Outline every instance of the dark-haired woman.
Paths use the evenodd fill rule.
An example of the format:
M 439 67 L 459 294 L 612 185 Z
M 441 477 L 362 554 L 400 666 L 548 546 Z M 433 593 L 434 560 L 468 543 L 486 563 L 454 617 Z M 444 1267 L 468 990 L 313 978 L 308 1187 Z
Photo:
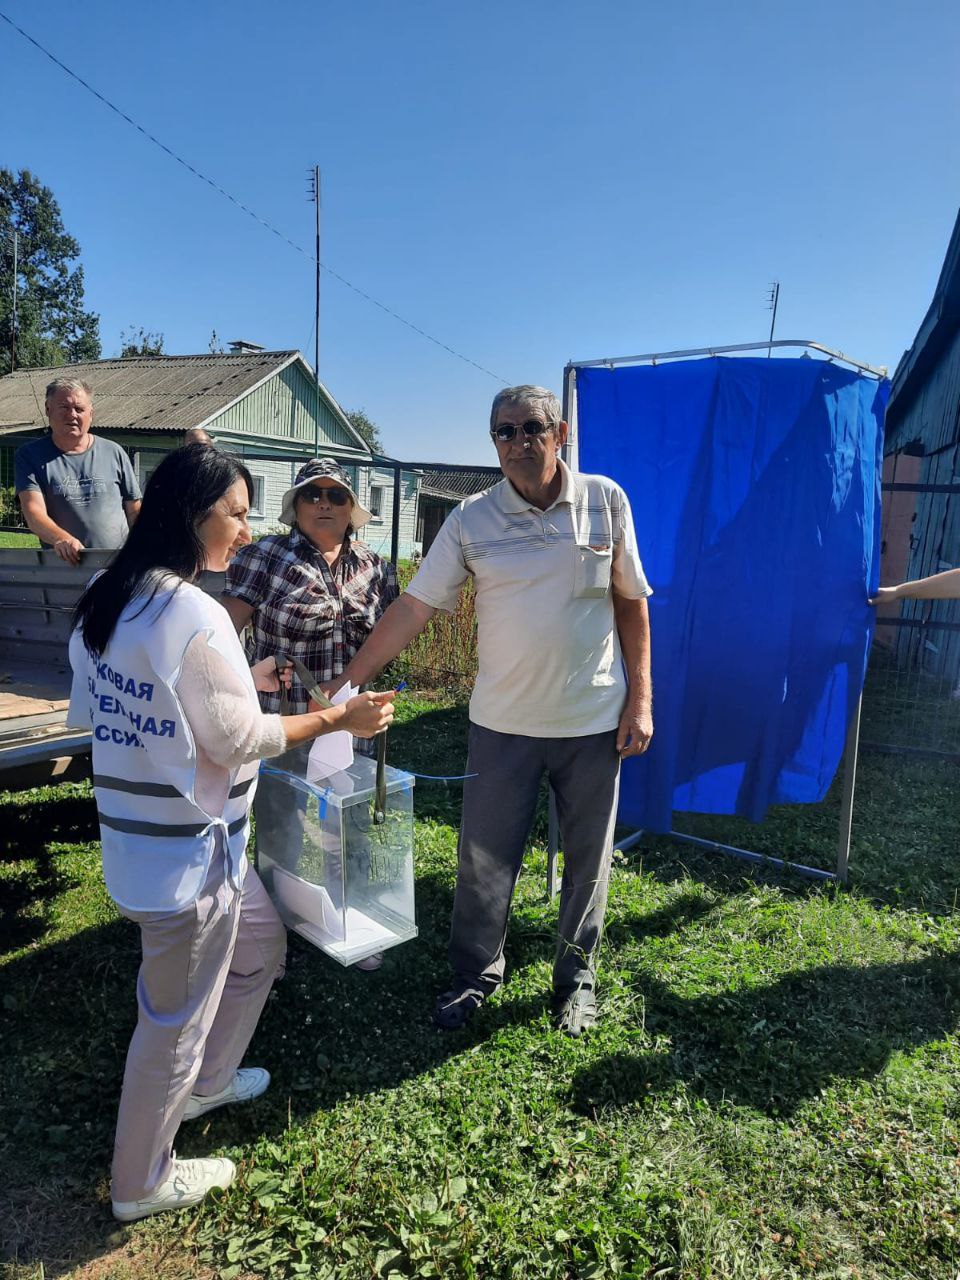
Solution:
M 224 570 L 237 549 L 250 540 L 247 516 L 254 486 L 241 462 L 198 443 L 169 454 L 150 478 L 139 520 L 106 571 L 91 583 L 78 605 L 70 650 L 74 676 L 71 722 L 92 724 L 94 786 L 100 821 L 106 886 L 123 914 L 140 925 L 144 953 L 137 986 L 139 1018 L 127 1055 L 112 1171 L 113 1214 L 123 1222 L 196 1203 L 211 1187 L 228 1187 L 236 1172 L 230 1160 L 176 1160 L 171 1147 L 180 1120 L 195 1118 L 219 1106 L 258 1097 L 270 1082 L 266 1070 L 237 1069 L 284 956 L 284 929 L 244 854 L 259 761 L 337 728 L 373 735 L 391 723 L 389 695 L 362 694 L 341 708 L 285 717 L 261 713 L 254 687 L 277 688 L 277 675 L 262 664 L 251 672 L 226 611 L 193 584 L 202 569 Z

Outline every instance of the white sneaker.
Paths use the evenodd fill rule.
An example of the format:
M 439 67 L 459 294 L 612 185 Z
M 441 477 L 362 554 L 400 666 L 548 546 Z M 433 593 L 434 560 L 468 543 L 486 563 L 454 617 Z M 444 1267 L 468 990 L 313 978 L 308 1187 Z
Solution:
M 183 1120 L 192 1120 L 222 1106 L 234 1103 L 249 1101 L 263 1094 L 270 1084 L 270 1073 L 264 1068 L 242 1068 L 237 1071 L 232 1081 L 225 1089 L 214 1095 L 204 1096 L 193 1094 L 188 1100 L 183 1116 Z
M 150 1195 L 142 1199 L 128 1202 L 112 1201 L 113 1216 L 119 1221 L 128 1222 L 161 1212 L 185 1208 L 200 1202 L 211 1188 L 229 1188 L 236 1175 L 236 1168 L 233 1162 L 226 1158 L 174 1160 L 170 1174 Z

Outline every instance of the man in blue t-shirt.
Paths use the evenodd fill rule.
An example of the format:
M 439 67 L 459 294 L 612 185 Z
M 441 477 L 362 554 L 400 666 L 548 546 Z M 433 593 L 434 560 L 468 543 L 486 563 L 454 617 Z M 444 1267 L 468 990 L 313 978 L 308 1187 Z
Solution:
M 65 377 L 53 380 L 46 389 L 45 409 L 50 427 L 49 435 L 21 446 L 15 455 L 15 486 L 27 527 L 48 547 L 69 563 L 77 564 L 84 548 L 111 549 L 121 545 L 140 508 L 141 491 L 129 457 L 119 445 L 90 434 L 93 413 L 92 388 L 80 379 Z

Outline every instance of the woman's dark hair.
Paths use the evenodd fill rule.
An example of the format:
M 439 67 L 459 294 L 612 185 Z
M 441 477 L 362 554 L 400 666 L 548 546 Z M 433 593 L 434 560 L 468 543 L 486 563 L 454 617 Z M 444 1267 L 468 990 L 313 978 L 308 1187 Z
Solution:
M 166 578 L 195 579 L 205 566 L 205 554 L 196 529 L 218 500 L 240 479 L 245 483 L 249 500 L 253 502 L 253 483 L 249 471 L 239 460 L 208 445 L 197 443 L 173 451 L 160 462 L 147 484 L 140 512 L 124 543 L 105 570 L 85 591 L 74 612 L 74 626 L 80 628 L 85 645 L 93 653 L 102 655 L 123 612 L 130 602 L 144 595 L 143 609 L 147 607 Z

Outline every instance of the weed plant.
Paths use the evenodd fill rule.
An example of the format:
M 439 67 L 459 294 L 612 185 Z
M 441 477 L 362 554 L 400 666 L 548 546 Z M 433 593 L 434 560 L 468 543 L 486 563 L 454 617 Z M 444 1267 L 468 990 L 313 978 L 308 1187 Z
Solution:
M 392 670 L 396 674 L 408 678 L 420 688 L 435 689 L 466 689 L 472 682 L 477 670 L 477 630 L 473 581 L 469 579 L 460 593 L 456 607 L 452 614 L 437 612 L 424 630 L 406 648 Z M 399 567 L 398 575 L 400 590 L 404 589 L 416 571 L 416 566 L 404 561 Z

